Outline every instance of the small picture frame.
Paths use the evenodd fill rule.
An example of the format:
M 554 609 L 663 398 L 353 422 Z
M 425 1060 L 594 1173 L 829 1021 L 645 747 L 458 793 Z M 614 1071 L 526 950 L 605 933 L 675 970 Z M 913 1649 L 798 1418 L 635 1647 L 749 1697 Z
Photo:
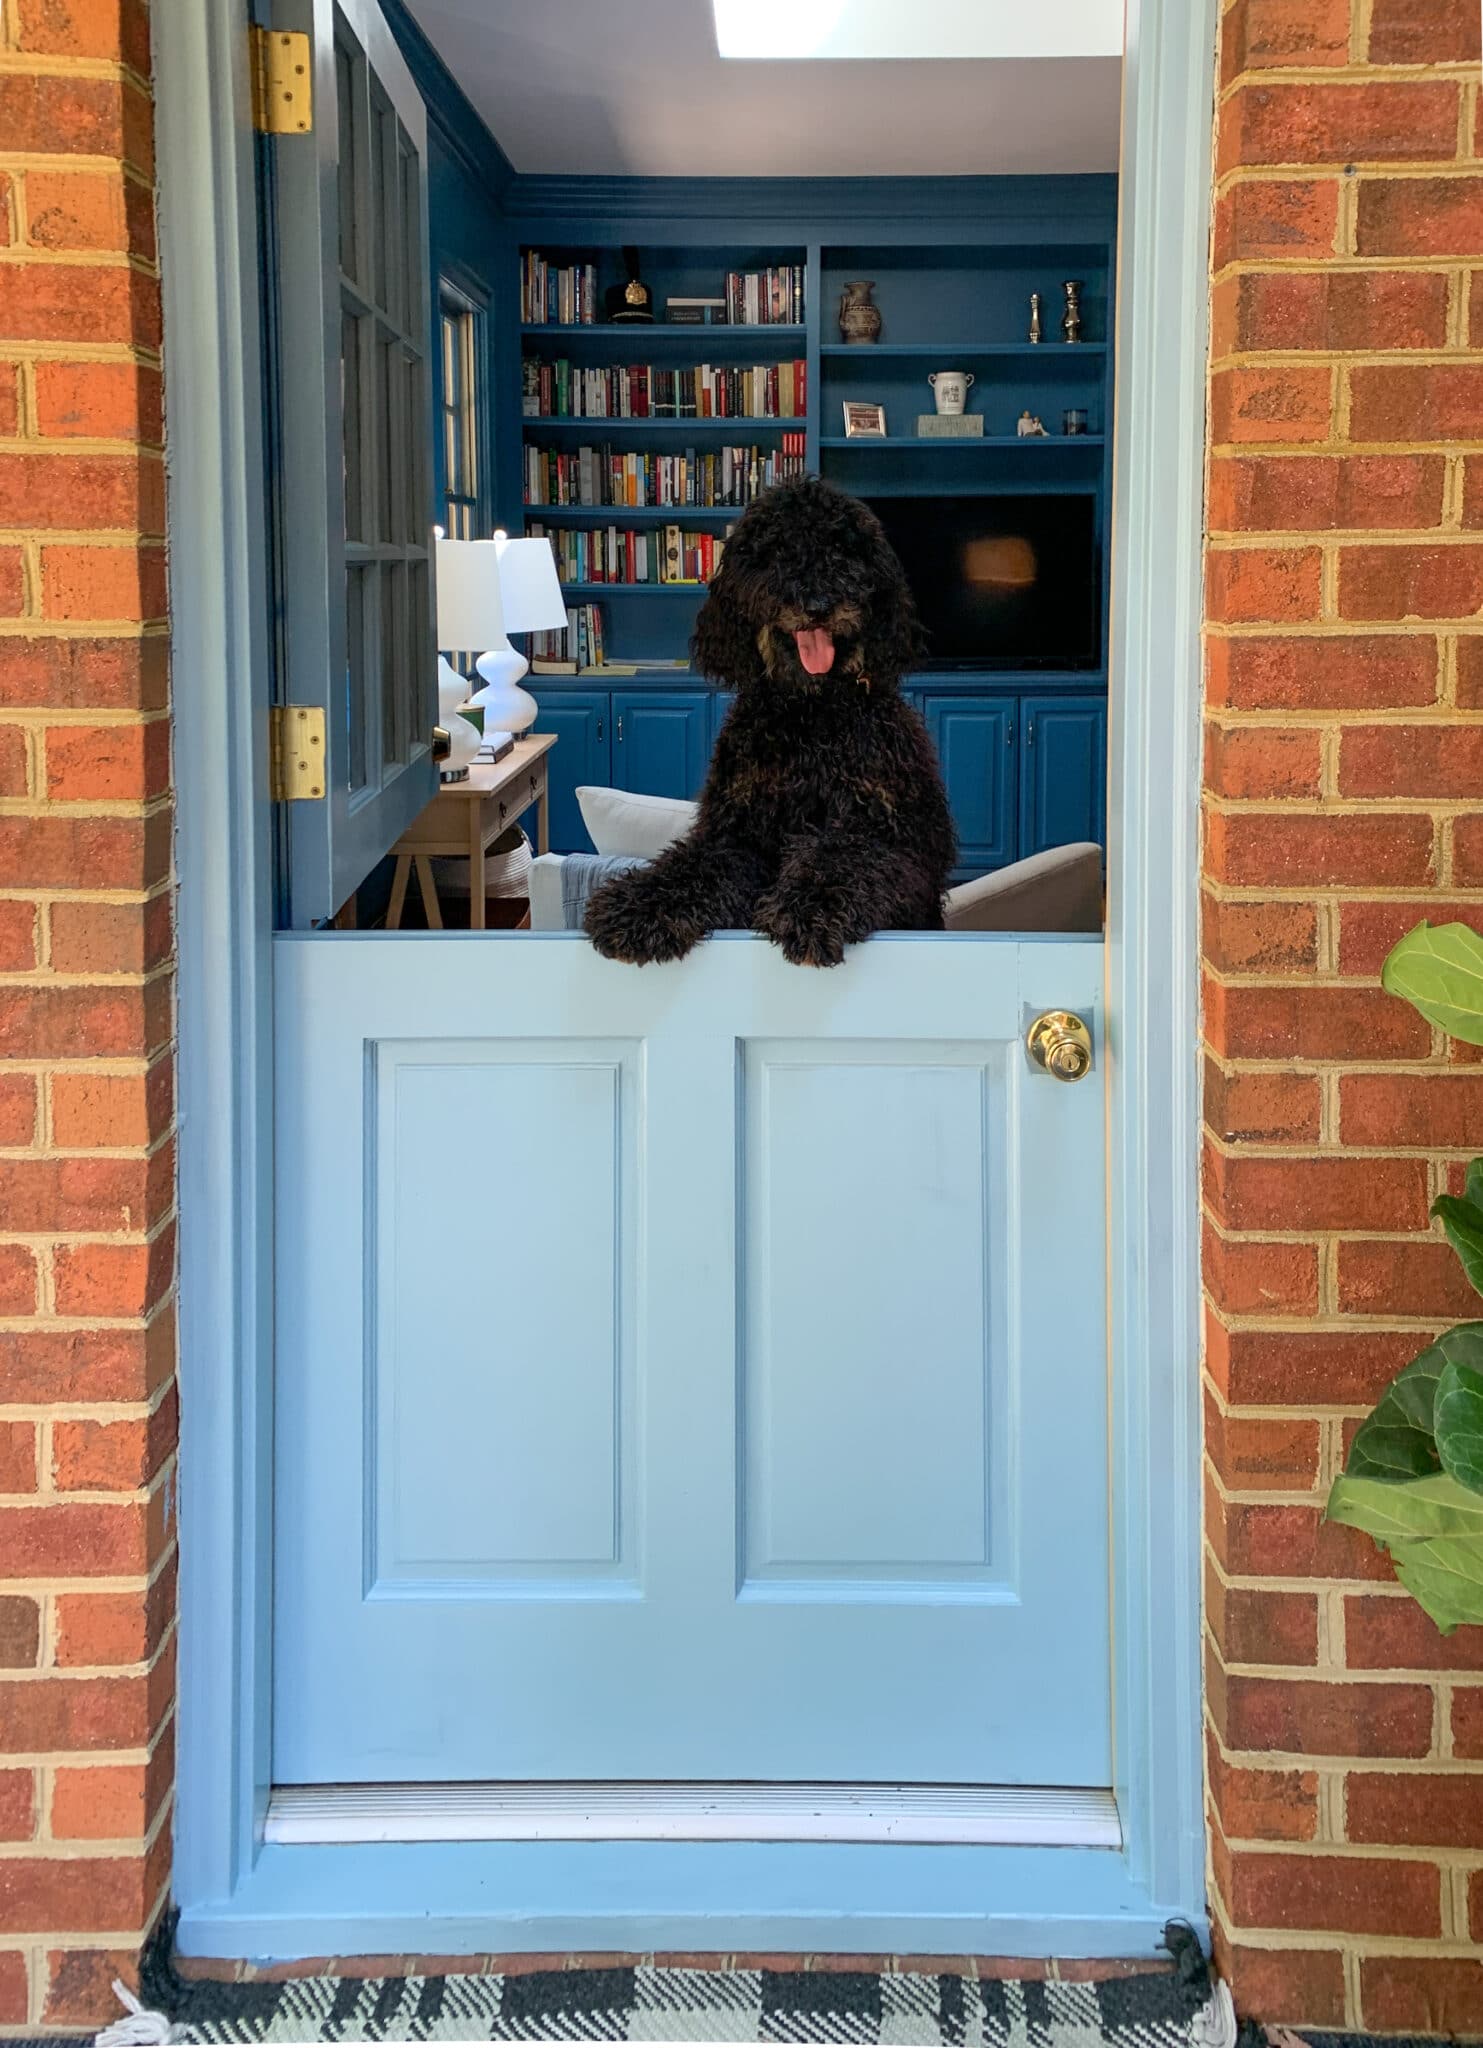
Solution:
M 843 406 L 845 434 L 847 438 L 868 437 L 887 438 L 885 409 L 883 405 L 844 401 Z

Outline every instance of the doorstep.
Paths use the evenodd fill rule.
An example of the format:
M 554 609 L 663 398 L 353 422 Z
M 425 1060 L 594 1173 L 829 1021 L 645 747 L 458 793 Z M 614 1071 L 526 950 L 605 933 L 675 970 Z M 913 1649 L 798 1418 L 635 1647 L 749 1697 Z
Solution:
M 985 1981 L 1054 1981 L 1084 1983 L 1148 1974 L 1168 1974 L 1168 1957 L 1030 1959 L 1013 1957 L 662 1951 L 650 1953 L 497 1953 L 468 1956 L 424 1955 L 317 1957 L 279 1963 L 175 1956 L 174 1969 L 186 1981 L 273 1982 L 323 1976 L 348 1978 L 459 1975 L 523 1975 L 570 1970 L 631 1968 L 641 1966 L 694 1970 L 953 1975 Z

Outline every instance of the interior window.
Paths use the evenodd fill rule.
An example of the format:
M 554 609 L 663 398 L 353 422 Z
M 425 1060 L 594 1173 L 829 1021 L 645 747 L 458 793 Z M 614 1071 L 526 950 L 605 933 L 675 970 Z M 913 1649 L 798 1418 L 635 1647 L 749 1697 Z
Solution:
M 440 297 L 440 326 L 442 357 L 442 420 L 444 479 L 444 528 L 450 538 L 475 539 L 479 488 L 477 392 L 476 377 L 476 313 L 445 286 Z

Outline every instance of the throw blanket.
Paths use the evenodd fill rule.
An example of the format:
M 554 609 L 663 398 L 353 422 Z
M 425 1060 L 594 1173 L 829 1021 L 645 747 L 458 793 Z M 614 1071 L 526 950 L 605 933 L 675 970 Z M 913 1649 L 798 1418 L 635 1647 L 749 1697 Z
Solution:
M 562 864 L 561 879 L 563 923 L 566 930 L 583 928 L 587 902 L 594 889 L 611 876 L 648 864 L 647 860 L 637 856 L 604 856 L 576 853 L 565 856 Z

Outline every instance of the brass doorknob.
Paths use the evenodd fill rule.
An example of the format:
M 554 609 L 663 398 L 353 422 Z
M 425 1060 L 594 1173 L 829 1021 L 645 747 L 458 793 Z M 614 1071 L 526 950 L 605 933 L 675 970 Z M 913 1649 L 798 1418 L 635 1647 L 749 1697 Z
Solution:
M 1087 1075 L 1092 1063 L 1092 1042 L 1088 1028 L 1080 1017 L 1067 1011 L 1053 1010 L 1041 1014 L 1028 1028 L 1026 1046 L 1032 1062 L 1057 1080 L 1070 1083 Z

